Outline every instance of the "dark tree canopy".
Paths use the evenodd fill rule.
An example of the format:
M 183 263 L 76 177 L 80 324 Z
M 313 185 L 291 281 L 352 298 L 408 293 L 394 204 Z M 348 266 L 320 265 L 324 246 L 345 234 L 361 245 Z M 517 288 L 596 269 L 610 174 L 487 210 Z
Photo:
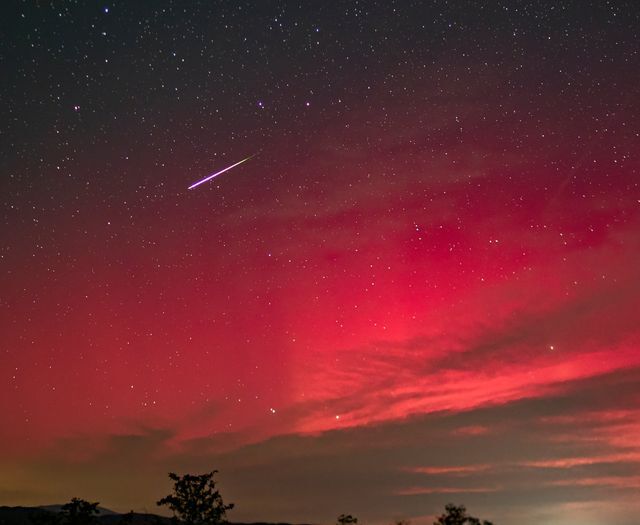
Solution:
M 452 504 L 447 504 L 445 507 L 445 513 L 440 516 L 434 524 L 435 525 L 494 525 L 488 521 L 481 521 L 477 518 L 471 516 L 467 514 L 465 506 L 461 505 L 459 506 Z
M 225 505 L 219 492 L 215 487 L 216 483 L 213 478 L 217 471 L 198 475 L 187 474 L 180 476 L 174 473 L 169 473 L 169 477 L 174 481 L 173 494 L 166 496 L 157 502 L 158 506 L 167 505 L 173 512 L 174 518 L 185 525 L 205 525 L 218 524 L 226 522 L 226 511 L 234 508 L 233 504 Z

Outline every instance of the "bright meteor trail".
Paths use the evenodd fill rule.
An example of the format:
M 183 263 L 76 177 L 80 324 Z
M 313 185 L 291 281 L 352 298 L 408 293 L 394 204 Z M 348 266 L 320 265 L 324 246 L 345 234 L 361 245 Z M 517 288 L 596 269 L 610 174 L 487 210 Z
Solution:
M 189 191 L 190 190 L 206 182 L 227 171 L 249 160 L 256 155 L 252 155 L 240 161 L 221 170 L 195 183 L 188 187 Z

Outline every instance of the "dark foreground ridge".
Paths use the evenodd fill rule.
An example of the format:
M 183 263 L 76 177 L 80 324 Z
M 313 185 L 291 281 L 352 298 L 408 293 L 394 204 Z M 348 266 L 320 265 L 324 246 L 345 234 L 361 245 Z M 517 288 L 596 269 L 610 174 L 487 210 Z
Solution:
M 116 525 L 126 518 L 128 523 L 134 525 L 172 525 L 171 518 L 150 513 L 118 513 L 106 508 L 98 507 L 99 513 L 96 518 L 99 525 Z M 63 505 L 50 505 L 35 507 L 18 507 L 0 506 L 0 525 L 34 525 L 33 516 L 44 513 L 57 514 Z M 229 521 L 227 525 L 311 525 L 309 524 L 296 524 L 264 522 L 241 523 Z

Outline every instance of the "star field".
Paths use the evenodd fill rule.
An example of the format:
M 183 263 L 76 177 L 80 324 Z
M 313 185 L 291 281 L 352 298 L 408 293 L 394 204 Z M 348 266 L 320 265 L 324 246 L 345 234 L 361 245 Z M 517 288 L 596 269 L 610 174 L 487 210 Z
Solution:
M 342 1 L 330 2 L 7 2 L 0 7 L 2 85 L 0 92 L 1 241 L 0 246 L 0 413 L 1 504 L 44 504 L 80 495 L 117 510 L 152 508 L 168 470 L 220 470 L 222 491 L 238 504 L 230 520 L 328 523 L 346 509 L 372 525 L 402 518 L 425 524 L 449 501 L 459 501 L 497 523 L 632 523 L 633 495 L 640 485 L 638 428 L 640 361 L 639 21 L 640 11 L 633 1 Z M 253 158 L 189 191 L 191 184 L 254 154 Z

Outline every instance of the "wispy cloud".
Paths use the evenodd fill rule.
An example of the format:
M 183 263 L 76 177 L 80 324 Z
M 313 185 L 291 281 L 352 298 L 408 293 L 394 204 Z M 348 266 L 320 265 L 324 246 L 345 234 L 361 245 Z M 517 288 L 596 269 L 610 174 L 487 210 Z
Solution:
M 410 488 L 400 489 L 395 494 L 402 496 L 410 496 L 430 494 L 457 494 L 461 496 L 465 494 L 481 494 L 501 491 L 500 487 L 408 487 Z

